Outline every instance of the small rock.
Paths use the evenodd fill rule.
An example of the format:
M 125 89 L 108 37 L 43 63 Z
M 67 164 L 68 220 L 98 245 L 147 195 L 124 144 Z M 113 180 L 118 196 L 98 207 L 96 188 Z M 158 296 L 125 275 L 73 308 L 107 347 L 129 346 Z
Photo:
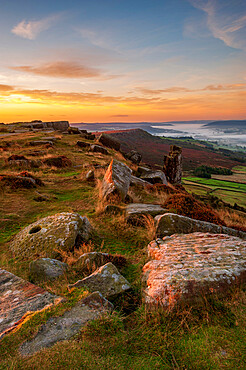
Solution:
M 90 146 L 90 144 L 86 142 L 81 141 L 77 141 L 77 145 L 82 148 L 89 148 Z
M 134 150 L 131 150 L 131 151 L 125 154 L 125 157 L 131 161 L 133 163 L 138 165 L 141 161 L 142 159 L 142 155 L 138 152 Z
M 51 167 L 53 166 L 59 168 L 70 167 L 72 164 L 71 160 L 67 158 L 68 157 L 61 155 L 63 156 L 54 157 L 50 157 L 43 160 L 43 163 L 48 166 Z
M 91 291 L 100 291 L 102 295 L 106 297 L 110 297 L 118 295 L 125 292 L 131 288 L 130 283 L 122 276 L 114 265 L 110 262 L 105 265 L 101 267 L 91 275 L 68 286 L 69 289 L 83 287 L 87 288 Z
M 95 179 L 95 174 L 93 170 L 89 170 L 86 175 L 86 180 L 89 181 L 94 181 Z
M 107 150 L 108 149 L 106 149 L 103 147 L 99 145 L 92 144 L 91 146 L 90 144 L 90 149 L 89 149 L 91 152 L 100 153 L 107 155 L 109 154 Z
M 64 272 L 68 269 L 68 265 L 67 264 L 62 262 L 55 259 L 45 258 L 41 258 L 31 262 L 29 265 L 29 271 L 31 280 L 35 282 L 50 280 L 55 279 L 64 274 Z
M 149 171 L 146 173 L 142 175 L 141 174 L 141 179 L 142 179 L 152 184 L 154 184 L 158 183 L 167 185 L 167 182 L 165 174 L 161 171 L 160 170 L 156 171 Z
M 135 224 L 140 224 L 142 223 L 144 219 L 143 215 L 149 215 L 153 217 L 157 216 L 158 215 L 166 213 L 168 211 L 165 209 L 161 207 L 163 206 L 151 204 L 134 203 L 126 206 L 126 218 L 128 223 Z

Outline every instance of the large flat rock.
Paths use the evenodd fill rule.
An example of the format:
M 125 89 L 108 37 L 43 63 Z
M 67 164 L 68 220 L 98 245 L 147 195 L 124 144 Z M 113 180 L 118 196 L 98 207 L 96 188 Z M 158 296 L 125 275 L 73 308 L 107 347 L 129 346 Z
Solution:
M 148 215 L 154 217 L 158 215 L 163 214 L 167 212 L 168 211 L 161 206 L 162 205 L 150 204 L 137 203 L 133 203 L 126 206 L 126 218 L 129 223 L 137 224 L 137 223 L 142 221 L 143 220 L 143 216 Z
M 0 337 L 13 329 L 19 325 L 25 317 L 32 313 L 49 307 L 61 301 L 61 298 L 53 295 L 43 289 L 24 280 L 5 270 L 0 269 Z
M 202 295 L 214 292 L 216 293 L 225 293 L 230 286 L 235 283 L 246 280 L 246 241 L 239 238 L 222 234 L 214 234 L 197 232 L 184 235 L 174 235 L 153 241 L 148 246 L 149 255 L 152 260 L 147 263 L 143 268 L 143 275 L 145 286 L 144 292 L 145 302 L 152 307 L 161 306 L 165 308 L 171 308 L 181 301 L 194 301 Z
M 98 318 L 103 314 L 112 310 L 114 306 L 104 298 L 99 292 L 96 292 L 78 302 L 70 311 L 66 311 L 61 317 L 53 317 L 48 320 L 46 324 L 42 325 L 36 336 L 30 341 L 23 343 L 20 347 L 20 353 L 25 356 L 27 355 L 31 355 L 42 349 L 50 347 L 59 341 L 68 340 L 79 332 L 81 328 L 89 322 Z
M 246 233 L 241 231 L 230 228 L 224 226 L 220 226 L 209 222 L 192 219 L 188 217 L 175 214 L 171 213 L 167 213 L 163 215 L 159 215 L 155 217 L 156 222 L 156 233 L 157 237 L 162 237 L 174 234 L 187 234 L 197 232 L 221 233 L 239 237 L 246 240 Z

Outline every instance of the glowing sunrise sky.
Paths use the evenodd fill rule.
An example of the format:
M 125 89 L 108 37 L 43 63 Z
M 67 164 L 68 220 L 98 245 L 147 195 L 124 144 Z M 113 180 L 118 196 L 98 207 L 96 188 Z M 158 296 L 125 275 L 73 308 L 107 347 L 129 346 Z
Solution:
M 67 120 L 71 122 L 154 121 L 209 119 L 246 119 L 246 0 L 48 0 L 37 1 L 31 0 L 0 0 L 0 122 L 22 121 L 35 119 L 50 120 Z

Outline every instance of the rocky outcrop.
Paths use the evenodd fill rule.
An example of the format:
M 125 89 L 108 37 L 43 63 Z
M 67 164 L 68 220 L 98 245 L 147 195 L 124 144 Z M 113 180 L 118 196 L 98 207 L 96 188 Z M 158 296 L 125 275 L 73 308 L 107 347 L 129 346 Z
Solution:
M 59 213 L 54 215 L 41 219 L 25 228 L 16 235 L 10 244 L 10 248 L 16 257 L 31 259 L 38 256 L 41 257 L 55 258 L 59 254 L 57 250 L 70 251 L 74 249 L 74 247 L 82 241 L 88 241 L 91 235 L 92 228 L 87 218 L 83 217 L 76 213 Z
M 20 278 L 5 270 L 0 269 L 0 337 L 6 333 L 19 326 L 22 322 L 25 319 L 34 312 L 42 310 L 60 302 L 62 299 L 49 293 L 43 289 L 28 282 Z
M 169 154 L 164 156 L 164 165 L 163 169 L 167 179 L 171 184 L 181 184 L 182 170 L 182 148 L 178 146 L 174 145 L 172 145 L 171 147 L 170 145 L 170 150 Z
M 36 122 L 24 123 L 23 122 L 22 127 L 24 127 L 32 129 L 51 129 L 59 131 L 66 131 L 69 127 L 69 122 L 67 121 L 57 121 L 45 122 L 40 121 Z
M 246 240 L 246 233 L 238 230 L 233 229 L 223 226 L 221 226 L 211 223 L 205 221 L 195 220 L 188 217 L 170 213 L 166 213 L 166 214 L 154 217 L 157 223 L 156 226 L 156 233 L 157 237 L 161 237 L 170 235 L 175 234 L 186 234 L 196 232 L 206 232 L 218 234 L 216 233 L 222 233 L 230 235 L 239 237 Z
M 226 293 L 227 289 L 236 283 L 246 280 L 246 242 L 239 238 L 222 234 L 198 233 L 183 235 L 174 235 L 153 241 L 148 245 L 149 256 L 152 260 L 143 267 L 144 293 L 144 301 L 153 309 L 161 306 L 167 309 L 171 309 L 180 302 L 193 302 L 205 295 L 215 293 Z
M 131 151 L 125 154 L 125 158 L 129 159 L 131 162 L 138 165 L 141 161 L 142 159 L 142 155 L 138 152 L 135 150 L 131 150 Z
M 89 151 L 96 153 L 101 153 L 105 155 L 108 155 L 109 154 L 107 149 L 99 145 L 92 144 L 91 146 L 90 144 L 90 148 Z
M 156 171 L 150 171 L 146 172 L 141 175 L 141 179 L 142 179 L 152 184 L 155 184 L 160 183 L 158 184 L 163 184 L 167 185 L 167 180 L 165 175 L 163 172 L 163 171 L 158 170 Z
M 45 258 L 41 258 L 31 262 L 29 265 L 29 270 L 31 281 L 37 282 L 41 281 L 52 280 L 57 278 L 64 274 L 64 272 L 68 269 L 68 265 L 67 264 L 62 262 L 55 259 Z
M 82 327 L 90 321 L 97 319 L 102 315 L 109 312 L 113 309 L 113 305 L 102 296 L 99 292 L 95 292 L 77 303 L 70 311 L 65 312 L 62 316 L 50 318 L 40 329 L 36 336 L 30 341 L 23 343 L 20 347 L 20 352 L 23 356 L 32 355 L 42 349 L 50 347 L 59 341 L 68 340 L 80 331 Z
M 104 133 L 103 133 L 99 136 L 98 141 L 98 142 L 107 147 L 115 150 L 118 151 L 120 150 L 120 142 L 116 139 L 109 135 Z
M 114 160 L 112 160 L 105 174 L 102 184 L 102 195 L 104 199 L 108 199 L 111 196 L 116 194 L 120 196 L 122 200 L 125 200 L 130 185 L 131 177 L 132 172 L 130 168 L 121 162 Z
M 119 295 L 119 294 L 123 293 L 131 288 L 130 283 L 122 276 L 114 265 L 110 262 L 105 265 L 101 267 L 91 275 L 68 286 L 69 289 L 76 288 L 84 287 L 88 289 L 92 292 L 95 291 L 99 291 L 102 295 L 106 297 L 106 298 Z
M 153 217 L 154 217 L 158 215 L 166 213 L 167 210 L 163 208 L 159 205 L 151 204 L 133 203 L 126 206 L 126 218 L 128 223 L 134 224 L 138 224 L 142 222 L 143 222 L 144 218 L 143 216 L 149 215 Z

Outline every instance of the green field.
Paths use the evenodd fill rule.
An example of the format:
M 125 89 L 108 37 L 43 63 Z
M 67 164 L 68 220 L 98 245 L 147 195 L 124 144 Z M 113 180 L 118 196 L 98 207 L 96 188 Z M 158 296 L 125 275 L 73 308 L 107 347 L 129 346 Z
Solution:
M 221 180 L 211 179 L 207 179 L 196 177 L 186 177 L 182 179 L 185 180 L 203 185 L 206 185 L 212 188 L 220 188 L 237 190 L 241 192 L 246 192 L 246 184 L 244 184 L 233 182 Z
M 212 194 L 223 200 L 223 201 L 232 205 L 236 203 L 240 206 L 246 207 L 246 184 L 230 181 L 214 179 L 208 179 L 196 177 L 187 177 L 189 176 L 183 178 L 183 184 L 187 191 L 194 193 L 198 195 L 205 195 L 208 193 Z M 225 176 L 227 180 L 229 176 Z

